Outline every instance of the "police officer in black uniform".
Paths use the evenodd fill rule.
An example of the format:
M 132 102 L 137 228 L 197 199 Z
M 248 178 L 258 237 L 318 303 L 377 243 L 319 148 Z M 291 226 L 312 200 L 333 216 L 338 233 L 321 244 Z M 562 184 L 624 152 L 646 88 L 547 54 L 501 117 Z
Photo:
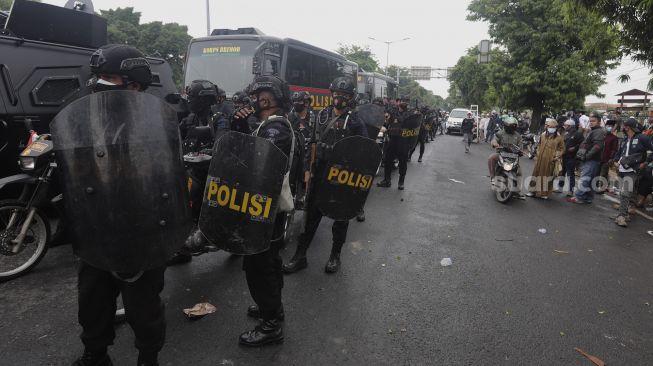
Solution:
M 284 318 L 284 314 L 281 297 L 283 284 L 282 261 L 279 255 L 281 242 L 272 242 L 269 250 L 261 253 L 244 257 L 243 265 L 250 293 L 256 304 L 249 307 L 247 312 L 249 316 L 260 319 L 260 324 L 253 329 L 240 335 L 239 343 L 246 346 L 258 346 L 283 341 L 282 322 Z M 253 133 L 258 136 L 269 140 L 282 150 L 289 157 L 293 140 L 293 133 L 290 123 L 286 117 L 290 102 L 290 93 L 287 83 L 275 76 L 258 76 L 249 87 L 248 92 L 256 97 L 255 109 L 248 107 L 242 108 L 234 114 L 233 125 L 238 126 L 247 125 L 247 121 L 250 116 L 254 116 L 261 122 L 259 128 Z M 279 222 L 283 213 L 279 213 L 275 221 Z M 277 225 L 275 231 L 284 230 Z M 280 237 L 277 233 L 272 237 Z
M 415 112 L 409 109 L 410 98 L 402 97 L 400 101 L 397 111 L 390 116 L 389 121 L 386 122 L 386 127 L 389 138 L 384 157 L 384 180 L 378 183 L 376 186 L 386 188 L 391 187 L 391 174 L 395 159 L 399 160 L 399 176 L 398 189 L 403 191 L 404 187 L 405 176 L 407 171 L 407 165 L 409 149 L 401 135 L 402 122 Z
M 430 128 L 430 124 L 428 108 L 424 107 L 421 112 L 422 112 L 423 118 L 420 130 L 418 135 L 419 151 L 419 155 L 418 162 L 422 163 L 422 159 L 425 151 L 425 145 L 428 141 L 428 135 Z M 408 161 L 411 161 L 413 154 L 418 146 L 415 146 L 410 152 L 408 159 Z
M 326 161 L 328 152 L 336 142 L 346 137 L 356 135 L 367 137 L 367 130 L 364 124 L 356 118 L 351 109 L 355 104 L 356 87 L 353 80 L 348 77 L 338 77 L 331 83 L 330 88 L 333 99 L 332 105 L 320 112 L 319 120 L 324 122 L 324 126 L 321 131 L 318 143 L 318 159 L 314 176 L 320 176 L 327 167 Z M 304 231 L 299 237 L 296 251 L 290 262 L 284 265 L 283 269 L 285 273 L 293 273 L 307 267 L 306 252 L 317 230 L 323 215 L 315 204 L 317 196 L 320 192 L 319 182 L 314 180 L 315 184 L 311 188 L 307 204 L 307 216 Z M 334 221 L 332 229 L 333 241 L 331 253 L 324 269 L 328 273 L 334 273 L 339 270 L 341 249 L 345 242 L 349 221 Z
M 127 316 L 127 319 L 135 334 L 135 344 L 139 351 L 138 366 L 158 365 L 157 357 L 165 342 L 165 330 L 164 305 L 159 295 L 164 286 L 164 278 L 165 266 L 144 271 L 140 277 L 127 281 L 119 279 L 110 272 L 92 266 L 81 259 L 78 274 L 78 301 L 79 305 L 78 320 L 83 329 L 80 337 L 85 347 L 83 355 L 72 366 L 111 366 L 112 362 L 107 353 L 107 347 L 111 345 L 115 336 L 114 327 L 114 316 L 116 309 L 116 298 L 121 293 Z M 91 57 L 91 70 L 94 76 L 91 85 L 93 92 L 116 90 L 130 90 L 136 92 L 145 90 L 151 83 L 152 74 L 146 58 L 139 50 L 127 45 L 106 45 L 97 50 Z M 126 67 L 125 60 L 133 61 L 131 67 Z M 121 274 L 125 278 L 136 274 Z

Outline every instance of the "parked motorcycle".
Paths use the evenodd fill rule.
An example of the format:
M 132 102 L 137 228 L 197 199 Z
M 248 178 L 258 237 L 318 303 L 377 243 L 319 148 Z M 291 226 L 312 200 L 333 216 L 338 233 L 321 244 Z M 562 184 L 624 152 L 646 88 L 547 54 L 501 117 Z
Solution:
M 532 133 L 528 132 L 522 135 L 522 149 L 526 151 L 526 155 L 529 159 L 533 159 L 536 156 L 539 139 L 539 137 Z
M 499 159 L 495 168 L 495 177 L 492 183 L 492 189 L 494 190 L 497 201 L 501 203 L 506 203 L 515 195 L 519 194 L 519 187 L 518 174 L 520 166 L 519 163 L 519 159 L 523 154 L 521 147 L 510 143 L 499 148 Z
M 26 273 L 33 268 L 43 259 L 51 242 L 62 235 L 61 215 L 62 211 L 62 195 L 58 186 L 55 172 L 57 165 L 54 159 L 53 144 L 48 135 L 40 135 L 19 155 L 19 165 L 24 174 L 19 174 L 0 179 L 0 189 L 12 184 L 22 184 L 22 192 L 17 199 L 0 200 L 0 282 L 10 280 Z

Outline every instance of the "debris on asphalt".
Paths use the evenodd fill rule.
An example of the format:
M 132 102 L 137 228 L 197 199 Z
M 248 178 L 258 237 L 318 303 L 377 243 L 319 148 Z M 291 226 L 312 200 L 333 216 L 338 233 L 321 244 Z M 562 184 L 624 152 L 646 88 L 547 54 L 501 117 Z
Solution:
M 393 334 L 393 330 L 391 329 L 389 329 L 388 332 L 388 334 Z
M 580 354 L 592 362 L 597 366 L 606 366 L 605 362 L 600 359 L 597 357 L 589 354 L 577 347 L 573 349 L 575 350 Z
M 648 234 L 651 236 L 653 236 L 653 231 L 648 231 Z
M 602 315 L 606 313 L 607 312 L 603 310 L 600 310 L 599 309 L 598 314 Z
M 562 254 L 570 254 L 570 252 L 569 251 L 555 250 L 554 251 L 555 253 Z
M 450 178 L 449 180 L 455 183 L 461 184 L 465 184 L 465 182 Z
M 380 265 L 383 267 L 386 267 L 386 264 L 384 263 Z
M 591 253 L 594 251 L 591 249 L 587 249 L 588 252 Z
M 495 239 L 496 241 L 501 242 L 511 242 L 515 240 L 513 239 Z
M 546 234 L 547 232 L 548 231 L 544 228 L 541 228 L 537 231 L 542 234 Z
M 212 313 L 216 312 L 216 307 L 209 303 L 199 303 L 190 308 L 184 309 L 183 311 L 189 319 L 199 318 Z
M 647 306 L 650 306 L 650 303 L 648 302 L 643 303 Z
M 560 334 L 560 336 L 564 337 L 565 335 L 565 333 L 561 331 Z
M 407 332 L 407 329 L 406 328 L 402 328 L 401 331 L 403 333 Z
M 452 261 L 451 258 L 443 258 L 440 263 L 442 267 L 447 267 L 452 265 Z
M 403 202 L 404 202 L 404 199 L 402 197 L 400 201 Z

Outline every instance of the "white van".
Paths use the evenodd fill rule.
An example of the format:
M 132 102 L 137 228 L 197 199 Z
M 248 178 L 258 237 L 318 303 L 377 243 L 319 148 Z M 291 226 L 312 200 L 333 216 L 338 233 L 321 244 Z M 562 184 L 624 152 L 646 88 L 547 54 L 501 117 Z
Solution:
M 461 128 L 462 124 L 462 121 L 466 118 L 468 113 L 471 113 L 471 110 L 463 108 L 456 108 L 451 111 L 445 125 L 447 135 L 453 132 L 457 133 L 462 134 Z

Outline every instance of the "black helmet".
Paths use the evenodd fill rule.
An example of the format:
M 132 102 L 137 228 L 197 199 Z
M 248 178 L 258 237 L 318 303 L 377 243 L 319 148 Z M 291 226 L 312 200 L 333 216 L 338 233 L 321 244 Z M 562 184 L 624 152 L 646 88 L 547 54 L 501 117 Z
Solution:
M 191 97 L 200 97 L 207 96 L 214 97 L 218 96 L 218 87 L 210 81 L 206 80 L 194 80 L 188 88 L 187 94 Z
M 311 95 L 306 91 L 300 90 L 302 91 L 297 91 L 293 93 L 291 99 L 293 103 L 300 103 L 305 102 L 309 104 L 310 104 L 311 100 Z
M 101 47 L 93 53 L 90 59 L 90 64 L 91 72 L 95 75 L 105 74 L 114 75 L 119 75 L 126 79 L 127 82 L 137 82 L 144 91 L 152 82 L 152 75 L 150 65 L 142 52 L 131 46 L 119 44 L 109 44 Z
M 349 77 L 342 76 L 344 77 L 339 77 L 333 80 L 329 88 L 331 92 L 339 92 L 348 94 L 352 96 L 356 93 L 356 87 L 353 80 Z
M 232 98 L 233 103 L 238 104 L 244 104 L 245 102 L 249 103 L 249 99 L 248 94 L 243 91 L 239 91 L 235 93 Z
M 226 94 L 225 90 L 221 89 L 222 88 L 217 88 L 217 96 L 220 97 L 226 98 Z
M 287 110 L 290 102 L 290 93 L 288 85 L 286 82 L 275 76 L 269 75 L 264 76 L 257 76 L 253 82 L 248 88 L 247 91 L 250 95 L 259 93 L 265 90 L 271 91 L 274 95 L 278 102 L 279 106 Z

